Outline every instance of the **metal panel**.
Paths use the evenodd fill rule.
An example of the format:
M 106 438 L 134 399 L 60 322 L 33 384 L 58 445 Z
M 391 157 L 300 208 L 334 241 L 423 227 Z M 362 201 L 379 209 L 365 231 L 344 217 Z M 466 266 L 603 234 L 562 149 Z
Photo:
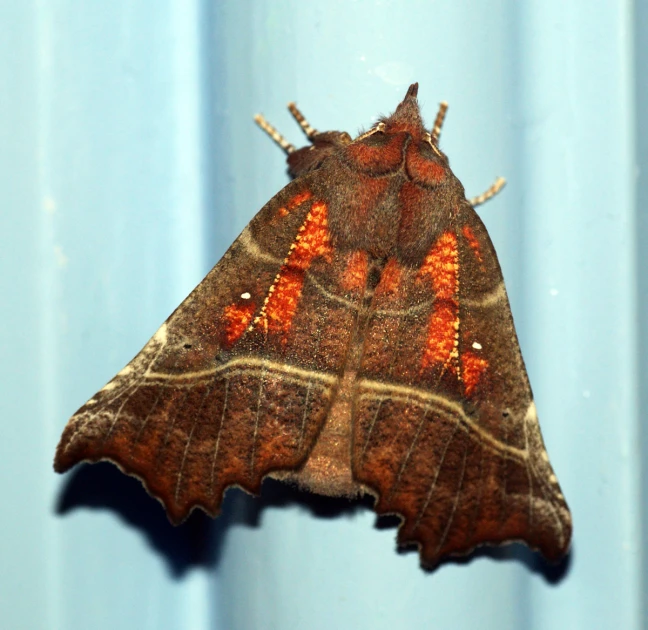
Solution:
M 641 574 L 645 572 L 640 482 L 648 442 L 640 430 L 640 387 L 646 352 L 645 214 L 635 210 L 646 198 L 644 177 L 636 192 L 635 161 L 645 162 L 645 51 L 640 38 L 646 4 L 565 2 L 378 1 L 305 3 L 294 0 L 75 3 L 5 0 L 0 10 L 0 74 L 4 88 L 0 106 L 0 270 L 2 371 L 0 489 L 4 501 L 0 555 L 0 615 L 6 628 L 253 628 L 406 627 L 527 629 L 645 627 Z M 500 256 L 547 446 L 574 515 L 575 537 L 571 561 L 554 571 L 519 549 L 503 554 L 480 554 L 467 563 L 449 562 L 430 575 L 420 570 L 416 553 L 396 554 L 393 528 L 379 528 L 367 507 L 351 509 L 269 485 L 259 501 L 230 491 L 224 516 L 213 524 L 199 516 L 175 531 L 134 480 L 124 479 L 106 463 L 57 478 L 50 472 L 53 450 L 66 418 L 130 359 L 260 207 L 287 182 L 282 155 L 250 122 L 259 109 L 295 142 L 301 140 L 283 105 L 294 98 L 316 127 L 354 131 L 393 109 L 415 79 L 428 122 L 442 98 L 451 103 L 441 143 L 469 194 L 481 192 L 500 173 L 508 178 L 508 188 L 481 210 Z
M 201 90 L 197 7 L 187 2 L 113 2 L 107 3 L 23 2 L 4 2 L 2 23 L 1 184 L 3 326 L 1 482 L 3 499 L 0 586 L 2 628 L 208 628 L 207 588 L 209 580 L 205 572 L 192 572 L 187 534 L 173 532 L 155 502 L 140 507 L 139 483 L 120 485 L 110 466 L 57 478 L 51 471 L 52 452 L 66 417 L 126 362 L 207 269 L 202 245 Z M 171 548 L 172 557 L 159 552 Z

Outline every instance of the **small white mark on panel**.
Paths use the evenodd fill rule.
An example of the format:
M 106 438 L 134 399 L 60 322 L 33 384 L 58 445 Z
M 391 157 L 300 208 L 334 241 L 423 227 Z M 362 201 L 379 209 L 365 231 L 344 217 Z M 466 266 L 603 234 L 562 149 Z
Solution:
M 559 293 L 558 289 L 554 288 L 551 288 L 549 292 L 552 297 L 554 297 L 558 295 Z
M 65 268 L 68 263 L 68 257 L 65 255 L 61 246 L 54 246 L 54 253 L 57 264 L 59 268 Z
M 477 350 L 481 350 L 482 349 L 482 345 L 479 343 L 475 341 L 474 343 L 473 341 L 472 347 Z
M 251 294 L 248 292 L 243 292 L 240 297 L 245 300 L 247 300 L 251 298 Z
M 53 198 L 47 195 L 43 200 L 43 208 L 47 214 L 54 214 L 57 208 L 57 204 Z

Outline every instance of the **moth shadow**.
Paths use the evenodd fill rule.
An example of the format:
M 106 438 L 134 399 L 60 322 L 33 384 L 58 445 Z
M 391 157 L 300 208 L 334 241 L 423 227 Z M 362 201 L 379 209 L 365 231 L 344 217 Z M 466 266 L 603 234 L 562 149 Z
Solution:
M 194 510 L 188 519 L 179 526 L 171 525 L 160 503 L 145 493 L 140 482 L 135 478 L 125 475 L 107 461 L 91 465 L 85 463 L 69 473 L 57 498 L 55 513 L 65 515 L 78 509 L 105 510 L 112 511 L 126 524 L 142 534 L 151 548 L 164 559 L 172 576 L 179 580 L 192 568 L 214 569 L 219 565 L 228 531 L 234 526 L 260 527 L 264 511 L 270 508 L 279 508 L 296 505 L 307 510 L 316 518 L 332 519 L 373 508 L 373 498 L 366 496 L 352 500 L 320 496 L 302 490 L 292 485 L 267 478 L 263 483 L 261 495 L 256 497 L 236 488 L 226 490 L 220 517 L 213 519 L 199 510 Z M 487 557 L 498 562 L 519 561 L 534 573 L 539 574 L 550 584 L 560 583 L 569 573 L 572 562 L 573 550 L 558 564 L 551 564 L 521 543 L 499 547 L 481 547 L 466 556 L 446 558 L 434 568 L 423 568 L 428 573 L 435 573 L 440 567 L 450 564 L 465 565 L 478 558 Z M 393 516 L 377 517 L 375 528 L 397 530 L 399 519 Z M 417 553 L 414 548 L 401 548 L 398 553 Z
M 293 486 L 271 479 L 265 479 L 260 497 L 254 497 L 239 490 L 227 492 L 232 493 L 229 504 L 224 506 L 224 516 L 229 519 L 230 524 L 238 524 L 257 528 L 261 522 L 263 512 L 269 508 L 296 505 L 306 509 L 314 516 L 320 518 L 335 518 L 366 510 L 373 510 L 374 499 L 367 495 L 353 500 L 327 497 L 310 493 Z M 466 565 L 480 558 L 488 558 L 497 562 L 518 562 L 526 566 L 528 570 L 543 577 L 548 584 L 557 584 L 567 577 L 572 563 L 573 550 L 558 563 L 553 564 L 544 559 L 540 552 L 535 552 L 522 543 L 515 543 L 502 546 L 483 546 L 464 556 L 444 558 L 437 566 L 430 568 L 423 566 L 422 570 L 429 574 L 434 574 L 440 567 L 448 565 Z M 401 520 L 396 515 L 376 516 L 375 529 L 392 529 L 395 535 Z M 411 546 L 398 549 L 400 554 L 418 553 L 417 547 Z
M 152 549 L 164 558 L 172 576 L 179 579 L 189 570 L 196 567 L 210 568 L 216 565 L 217 558 L 214 540 L 216 533 L 213 520 L 196 509 L 186 521 L 179 526 L 172 525 L 160 503 L 147 494 L 138 480 L 119 471 L 117 467 L 107 462 L 100 462 L 96 464 L 83 464 L 66 475 L 66 480 L 58 495 L 55 510 L 56 514 L 65 515 L 78 509 L 105 510 L 111 511 L 130 527 L 141 532 Z
M 484 546 L 478 548 L 466 556 L 444 559 L 438 566 L 432 569 L 425 569 L 429 572 L 434 572 L 437 568 L 449 564 L 461 565 L 469 563 L 478 558 L 487 558 L 499 562 L 518 562 L 526 566 L 529 571 L 543 577 L 546 582 L 551 585 L 556 585 L 565 580 L 571 569 L 573 551 L 569 552 L 563 559 L 556 563 L 549 562 L 538 552 L 533 551 L 525 545 L 520 543 L 514 543 L 501 546 Z
M 303 506 L 318 518 L 334 518 L 372 506 L 371 499 L 349 500 L 324 497 L 302 491 L 295 487 L 272 479 L 264 480 L 260 497 L 253 496 L 237 488 L 231 488 L 226 491 L 220 516 L 214 520 L 200 510 L 194 510 L 186 521 L 178 526 L 171 525 L 160 503 L 146 494 L 138 480 L 119 471 L 117 467 L 107 462 L 81 465 L 68 474 L 56 500 L 55 513 L 65 515 L 78 509 L 107 510 L 116 514 L 121 521 L 142 534 L 151 548 L 165 560 L 171 574 L 179 579 L 192 568 L 212 569 L 218 566 L 228 531 L 232 526 L 260 527 L 263 513 L 266 509 L 295 505 Z
M 534 551 L 522 543 L 513 543 L 500 546 L 492 546 L 486 545 L 478 547 L 468 554 L 460 556 L 450 556 L 443 559 L 434 567 L 422 567 L 422 570 L 429 574 L 434 574 L 442 567 L 449 565 L 467 565 L 480 558 L 488 558 L 493 561 L 500 562 L 518 562 L 526 566 L 529 571 L 542 576 L 547 583 L 552 585 L 559 584 L 569 574 L 573 560 L 573 546 L 569 553 L 557 563 L 548 562 L 539 552 Z M 397 517 L 391 516 L 378 517 L 376 527 L 382 529 L 397 527 L 400 521 Z M 406 546 L 398 549 L 398 553 L 405 554 L 418 551 L 415 546 Z
M 301 489 L 293 484 L 283 482 L 267 477 L 263 482 L 261 496 L 253 496 L 237 489 L 231 489 L 227 491 L 224 506 L 225 515 L 231 524 L 243 525 L 250 527 L 260 527 L 263 513 L 270 508 L 281 508 L 289 506 L 299 506 L 318 518 L 333 519 L 345 515 L 350 515 L 367 508 L 371 509 L 373 505 L 372 499 L 366 496 L 354 499 L 337 498 L 315 494 Z

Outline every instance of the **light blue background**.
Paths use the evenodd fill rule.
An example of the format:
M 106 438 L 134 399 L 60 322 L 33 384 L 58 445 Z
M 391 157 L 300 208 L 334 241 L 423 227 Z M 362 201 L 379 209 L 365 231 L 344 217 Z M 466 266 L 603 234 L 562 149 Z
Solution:
M 641 467 L 648 451 L 641 410 L 648 401 L 647 183 L 648 168 L 646 1 L 514 1 L 248 1 L 153 0 L 97 2 L 2 0 L 0 4 L 0 423 L 0 623 L 4 629 L 281 628 L 593 629 L 646 627 L 646 471 Z M 323 517 L 302 498 L 252 500 L 234 492 L 228 496 L 226 514 L 215 523 L 199 517 L 176 531 L 167 525 L 161 509 L 138 485 L 104 464 L 59 478 L 50 469 L 54 448 L 68 417 L 132 357 L 221 254 L 256 211 L 287 182 L 282 154 L 251 122 L 258 110 L 296 143 L 303 141 L 284 104 L 295 99 L 316 128 L 355 131 L 392 110 L 415 79 L 425 117 L 431 125 L 440 99 L 451 103 L 441 143 L 470 196 L 480 193 L 500 174 L 510 182 L 500 196 L 480 209 L 499 254 L 549 453 L 573 512 L 575 533 L 572 560 L 558 572 L 548 571 L 519 549 L 508 559 L 479 556 L 467 564 L 449 563 L 430 575 L 420 570 L 416 553 L 396 554 L 393 528 L 375 529 L 375 516 L 364 508 Z

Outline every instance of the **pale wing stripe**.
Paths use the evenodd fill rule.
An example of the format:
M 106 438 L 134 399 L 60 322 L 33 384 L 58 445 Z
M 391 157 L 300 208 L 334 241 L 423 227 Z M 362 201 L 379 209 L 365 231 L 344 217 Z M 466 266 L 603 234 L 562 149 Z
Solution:
M 462 306 L 477 308 L 489 307 L 494 306 L 506 298 L 506 291 L 504 282 L 500 282 L 492 291 L 482 295 L 479 299 L 472 299 L 463 297 L 461 302 Z
M 247 226 L 240 235 L 238 240 L 250 255 L 258 260 L 270 263 L 279 266 L 284 266 L 285 260 L 274 256 L 262 249 L 254 239 Z M 320 294 L 329 299 L 339 303 L 349 309 L 354 310 L 358 310 L 358 304 L 348 299 L 330 292 L 321 285 L 312 272 L 306 271 L 304 275 L 314 286 Z
M 138 443 L 144 430 L 153 414 L 154 409 L 162 398 L 162 390 L 158 389 L 155 401 L 151 406 L 144 420 L 141 424 L 135 439 L 131 447 L 131 451 L 134 446 Z M 156 339 L 160 342 L 162 348 L 166 343 L 167 338 L 166 331 L 166 322 L 158 331 L 154 337 Z M 146 374 L 150 371 L 151 366 L 159 354 L 159 349 L 154 358 L 145 372 L 144 378 L 146 378 Z M 145 381 L 142 378 L 141 383 L 137 384 L 137 388 Z M 179 359 L 179 357 L 174 364 L 174 368 L 176 366 Z
M 535 473 L 538 482 L 537 486 L 542 493 L 543 497 L 542 499 L 536 499 L 537 501 L 541 501 L 549 507 L 552 516 L 557 525 L 557 530 L 559 533 L 561 541 L 560 546 L 564 544 L 565 537 L 564 532 L 563 522 L 559 514 L 559 509 L 555 502 L 553 489 L 547 487 L 547 483 L 543 483 L 544 477 L 538 474 L 538 473 L 529 457 L 529 462 L 531 470 Z
M 380 401 L 389 398 L 395 401 L 408 402 L 423 407 L 430 405 L 437 407 L 455 421 L 459 418 L 461 422 L 484 439 L 486 443 L 500 452 L 504 452 L 522 460 L 529 458 L 526 450 L 513 447 L 498 440 L 468 417 L 459 403 L 454 402 L 443 396 L 421 389 L 402 385 L 389 384 L 362 378 L 357 385 L 358 389 L 368 390 L 360 394 L 360 398 Z M 207 370 L 179 375 L 160 373 L 149 373 L 148 378 L 172 381 L 192 380 L 195 386 L 195 379 L 211 377 L 222 372 L 227 373 L 228 378 L 241 374 L 260 376 L 275 371 L 297 383 L 308 385 L 309 381 L 314 385 L 329 387 L 335 385 L 339 380 L 339 376 L 304 369 L 255 357 L 238 357 L 220 366 Z
M 284 263 L 283 259 L 278 258 L 263 250 L 254 239 L 250 231 L 249 226 L 247 226 L 241 233 L 236 242 L 240 244 L 245 248 L 246 252 L 256 259 L 276 265 L 280 266 Z
M 357 311 L 360 307 L 359 303 L 333 293 L 324 288 L 316 279 L 313 273 L 309 271 L 306 271 L 305 276 L 308 280 L 317 290 L 320 294 L 330 300 L 341 304 L 346 308 L 350 310 Z
M 468 417 L 459 403 L 454 402 L 443 396 L 420 389 L 402 385 L 397 385 L 362 379 L 358 384 L 359 389 L 363 388 L 376 394 L 362 393 L 359 398 L 380 398 L 390 398 L 395 401 L 406 402 L 410 396 L 409 403 L 424 407 L 430 405 L 439 408 L 439 412 L 443 412 L 455 422 L 458 416 L 462 423 L 483 438 L 485 442 L 499 451 L 507 453 L 514 457 L 521 459 L 528 459 L 528 454 L 525 450 L 514 447 L 504 443 L 494 437 Z
M 475 308 L 489 308 L 497 305 L 506 298 L 505 283 L 500 283 L 496 288 L 477 299 L 462 298 L 462 304 L 468 307 Z M 428 312 L 433 304 L 434 299 L 428 299 L 404 309 L 376 309 L 373 315 L 378 316 L 399 318 Z M 307 271 L 305 275 L 318 291 L 322 295 L 332 301 L 338 302 L 349 309 L 358 310 L 358 304 L 329 291 L 317 280 L 312 272 Z
M 392 317 L 397 318 L 429 311 L 434 300 L 430 299 L 418 303 L 410 307 L 403 309 L 377 309 L 371 313 L 375 316 Z M 359 304 L 332 293 L 323 287 L 312 272 L 306 272 L 306 276 L 309 280 L 322 295 L 333 301 L 340 303 L 346 307 L 353 310 L 358 310 Z M 374 290 L 366 290 L 364 295 L 365 299 L 373 294 Z
M 145 360 L 148 354 L 153 354 L 147 368 L 142 376 L 129 383 L 112 397 L 104 401 L 104 405 L 111 404 L 122 396 L 128 394 L 120 406 L 117 412 L 114 416 L 111 424 L 104 438 L 104 442 L 108 440 L 114 429 L 123 408 L 133 394 L 144 381 L 146 375 L 164 347 L 167 340 L 167 324 L 164 322 L 147 345 L 153 346 L 154 342 L 160 344 L 154 354 L 152 350 L 147 350 L 147 355 L 141 358 Z M 66 449 L 73 443 L 77 435 L 82 432 L 88 422 L 94 418 L 96 414 L 87 413 L 79 415 L 79 418 L 86 416 L 85 420 L 79 423 L 67 444 Z M 115 381 L 121 374 L 123 378 L 134 370 L 129 364 L 121 370 L 116 377 L 107 384 L 100 391 L 110 391 L 120 385 Z M 93 399 L 93 404 L 96 404 L 97 400 Z M 132 390 L 131 394 L 128 390 Z
M 557 525 L 561 539 L 561 547 L 564 543 L 565 536 L 564 531 L 563 522 L 559 514 L 559 509 L 556 505 L 553 499 L 555 495 L 555 488 L 551 486 L 547 487 L 545 480 L 545 476 L 539 473 L 535 467 L 529 456 L 529 475 L 531 471 L 539 483 L 537 485 L 541 490 L 545 503 L 550 507 L 552 515 Z M 535 404 L 532 400 L 528 408 L 524 418 L 524 423 L 525 439 L 528 443 L 527 423 L 533 421 L 537 422 L 537 413 Z M 530 503 L 532 501 L 530 496 Z
M 119 407 L 117 411 L 113 416 L 113 419 L 111 424 L 103 439 L 103 442 L 107 442 L 111 435 L 120 417 L 122 411 L 127 402 L 129 402 L 131 398 L 139 389 L 141 383 L 136 383 L 122 391 L 122 395 L 124 395 L 124 399 Z M 72 439 L 75 437 L 79 430 L 76 431 Z M 128 389 L 132 390 L 126 395 L 125 395 L 128 391 Z
M 525 468 L 529 485 L 528 496 L 528 510 L 529 528 L 533 529 L 533 481 L 530 458 L 525 459 Z M 523 426 L 525 445 L 525 450 L 529 453 L 529 443 L 527 421 L 534 408 L 533 403 L 531 403 L 523 420 Z M 544 496 L 544 489 L 543 494 Z
M 398 324 L 398 327 L 396 333 L 390 341 L 392 348 L 391 357 L 388 365 L 384 372 L 387 378 L 391 378 L 394 368 L 399 357 L 398 353 L 396 350 L 400 345 L 402 337 L 406 330 L 405 322 L 401 320 Z M 378 407 L 373 417 L 365 438 L 365 441 L 360 456 L 360 462 L 363 459 L 373 432 L 377 418 L 382 406 L 385 397 L 380 397 L 378 403 Z M 370 320 L 366 323 L 368 328 Z
M 239 241 L 249 254 L 258 260 L 280 266 L 284 264 L 284 260 L 274 256 L 261 248 L 250 232 L 249 228 L 245 228 L 239 237 Z M 344 297 L 333 293 L 324 287 L 318 280 L 312 271 L 306 271 L 305 276 L 313 285 L 321 295 L 332 301 L 336 302 L 351 310 L 358 310 L 359 304 Z M 433 300 L 427 300 L 407 309 L 379 309 L 375 311 L 376 315 L 395 317 L 401 317 L 429 310 Z
M 273 370 L 305 381 L 311 379 L 331 386 L 339 381 L 339 376 L 301 368 L 288 364 L 279 363 L 259 357 L 237 357 L 219 366 L 195 372 L 184 372 L 180 374 L 173 374 L 161 372 L 151 372 L 146 376 L 151 379 L 157 379 L 171 381 L 193 380 L 211 377 L 237 367 L 243 368 L 242 373 L 247 373 L 247 369 Z

